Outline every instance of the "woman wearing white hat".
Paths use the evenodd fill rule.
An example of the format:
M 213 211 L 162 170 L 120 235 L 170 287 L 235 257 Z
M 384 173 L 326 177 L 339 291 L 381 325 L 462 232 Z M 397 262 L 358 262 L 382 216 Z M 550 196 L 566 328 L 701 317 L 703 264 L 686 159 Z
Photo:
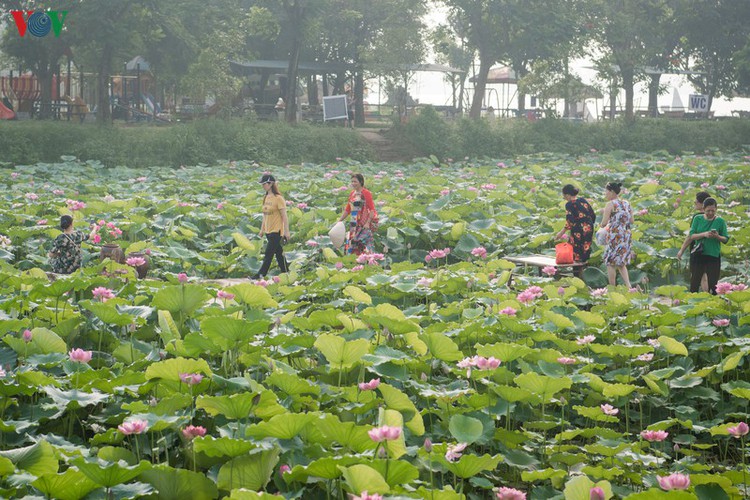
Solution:
M 278 188 L 274 176 L 265 173 L 259 182 L 265 191 L 262 208 L 263 216 L 260 234 L 261 238 L 265 234 L 267 242 L 264 258 L 260 270 L 251 278 L 258 279 L 266 275 L 275 256 L 281 272 L 288 272 L 288 266 L 283 253 L 282 238 L 287 241 L 290 237 L 290 233 L 285 201 Z

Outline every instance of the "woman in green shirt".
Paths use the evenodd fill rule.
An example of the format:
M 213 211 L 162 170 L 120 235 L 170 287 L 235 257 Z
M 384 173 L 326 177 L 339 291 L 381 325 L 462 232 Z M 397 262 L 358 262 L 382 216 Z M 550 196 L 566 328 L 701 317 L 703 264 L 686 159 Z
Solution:
M 688 237 L 677 255 L 679 260 L 690 241 L 695 242 L 692 255 L 694 265 L 691 269 L 691 275 L 690 292 L 696 292 L 700 291 L 702 275 L 706 274 L 708 281 L 708 286 L 710 294 L 716 294 L 716 286 L 720 277 L 721 261 L 721 244 L 728 242 L 729 238 L 726 224 L 724 220 L 716 215 L 717 209 L 717 201 L 713 198 L 707 198 L 704 202 L 704 215 L 694 216 Z

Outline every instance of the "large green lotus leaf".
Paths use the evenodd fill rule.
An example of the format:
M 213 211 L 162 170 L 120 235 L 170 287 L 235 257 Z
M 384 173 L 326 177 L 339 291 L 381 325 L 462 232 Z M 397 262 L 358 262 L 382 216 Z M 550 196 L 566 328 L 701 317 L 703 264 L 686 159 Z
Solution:
M 419 469 L 414 465 L 406 461 L 398 460 L 392 460 L 388 461 L 381 459 L 369 462 L 369 465 L 383 477 L 391 488 L 395 488 L 401 485 L 409 484 L 419 477 Z
M 694 475 L 690 475 L 691 482 L 694 486 L 693 490 L 697 496 L 698 500 L 731 500 L 726 491 L 731 489 L 732 482 L 727 479 L 729 485 L 725 488 L 718 484 L 696 484 L 694 481 Z M 714 478 L 717 476 L 708 476 Z
M 566 328 L 575 329 L 575 324 L 568 318 L 560 314 L 550 311 L 544 311 L 541 316 L 543 321 L 550 322 L 554 324 L 559 331 Z
M 199 396 L 196 400 L 196 408 L 205 410 L 209 414 L 214 417 L 218 415 L 223 415 L 226 419 L 237 420 L 244 419 L 251 415 L 254 404 L 261 404 L 254 401 L 258 395 L 251 392 L 243 392 L 237 394 L 218 396 Z
M 606 398 L 614 398 L 628 395 L 638 389 L 638 387 L 633 385 L 627 384 L 605 384 L 603 388 L 602 393 Z
M 346 331 L 350 333 L 359 330 L 366 330 L 367 326 L 364 322 L 358 319 L 349 316 L 344 313 L 341 313 L 336 316 L 337 320 L 341 323 Z
M 599 455 L 610 458 L 615 456 L 630 447 L 630 444 L 626 443 L 621 443 L 616 446 L 609 446 L 597 443 L 595 443 L 586 445 L 582 448 L 589 456 L 594 455 Z
M 285 393 L 291 396 L 296 396 L 304 394 L 320 394 L 320 386 L 313 383 L 294 374 L 284 373 L 280 371 L 276 371 L 266 378 L 265 383 L 272 386 L 276 387 Z
M 678 341 L 670 337 L 664 336 L 659 336 L 658 340 L 662 347 L 670 354 L 684 356 L 688 356 L 688 351 L 685 345 Z
M 311 422 L 319 417 L 314 413 L 297 414 L 293 413 L 286 413 L 284 414 L 276 415 L 269 420 L 251 426 L 246 429 L 246 436 L 252 437 L 256 439 L 263 439 L 267 437 L 272 437 L 280 439 L 291 439 L 298 435 L 301 430 Z
M 538 399 L 540 397 L 528 390 L 516 387 L 503 385 L 496 385 L 491 388 L 496 394 L 508 402 L 531 401 Z
M 606 322 L 604 318 L 599 314 L 586 311 L 578 310 L 573 315 L 578 318 L 582 320 L 585 324 L 589 326 L 593 326 L 599 328 L 605 326 Z
M 725 391 L 735 396 L 740 397 L 746 399 L 750 399 L 750 383 L 743 381 L 734 381 L 722 384 L 721 383 L 721 388 Z
M 370 295 L 363 291 L 359 287 L 349 285 L 344 288 L 343 293 L 351 298 L 355 301 L 359 303 L 370 305 L 372 304 L 372 299 Z
M 283 477 L 289 481 L 306 482 L 309 477 L 323 478 L 327 480 L 336 479 L 342 475 L 342 468 L 360 462 L 361 458 L 353 456 L 343 456 L 339 457 L 326 457 L 316 460 L 305 466 L 297 465 L 293 469 Z
M 603 412 L 600 407 L 586 407 L 578 405 L 574 405 L 572 408 L 580 415 L 587 418 L 595 421 L 610 422 L 618 422 L 619 420 L 616 416 L 608 415 Z
M 480 456 L 469 454 L 464 454 L 458 461 L 454 462 L 443 461 L 446 468 L 460 478 L 467 479 L 477 475 L 481 472 L 495 469 L 502 460 L 502 455 L 491 456 L 487 454 Z
M 332 369 L 341 369 L 350 367 L 360 361 L 362 357 L 370 351 L 370 342 L 365 339 L 360 339 L 348 341 L 338 335 L 324 334 L 318 337 L 313 345 L 320 350 L 327 360 Z
M 64 340 L 54 332 L 46 328 L 38 327 L 31 330 L 32 334 L 32 340 L 27 344 L 22 338 L 11 335 L 6 335 L 3 339 L 17 354 L 28 356 L 36 354 L 67 353 L 67 346 Z
M 227 291 L 235 294 L 237 300 L 253 308 L 262 309 L 278 307 L 278 303 L 274 300 L 266 288 L 261 286 L 248 283 L 244 283 L 228 287 Z
M 109 399 L 109 395 L 98 392 L 83 392 L 76 389 L 65 391 L 50 386 L 46 386 L 44 390 L 54 403 L 56 407 L 60 409 L 67 408 L 73 403 L 77 404 L 73 408 L 95 405 L 105 402 Z
M 5 477 L 11 474 L 15 471 L 15 467 L 12 461 L 5 457 L 0 457 L 0 477 Z
M 381 409 L 380 413 L 379 424 L 403 429 L 404 425 L 404 420 L 402 414 L 396 410 L 386 409 L 385 410 Z M 405 444 L 405 439 L 403 431 L 398 439 L 385 441 L 385 445 L 389 458 L 397 460 L 407 452 Z
M 276 448 L 255 453 L 249 455 L 236 458 L 226 463 L 220 468 L 217 480 L 218 487 L 222 490 L 230 490 L 240 488 L 244 488 L 257 491 L 263 489 L 270 479 L 275 467 L 278 462 L 280 450 Z
M 201 328 L 202 332 L 206 337 L 217 345 L 226 350 L 234 348 L 239 344 L 249 344 L 257 335 L 267 333 L 272 322 L 266 320 L 250 321 L 225 316 L 209 317 L 201 322 Z
M 516 359 L 522 358 L 533 351 L 533 349 L 523 345 L 511 343 L 498 343 L 494 344 L 477 346 L 477 354 L 486 357 L 494 357 L 505 363 L 507 363 Z
M 98 485 L 106 488 L 110 488 L 116 485 L 129 482 L 137 477 L 144 471 L 151 468 L 151 464 L 143 459 L 138 465 L 132 466 L 124 466 L 119 463 L 111 463 L 99 461 L 89 462 L 82 458 L 78 458 L 70 462 L 75 466 L 92 481 Z
M 417 490 L 417 494 L 424 500 L 465 500 L 466 496 L 462 493 L 454 491 L 450 486 L 446 486 L 444 490 L 439 490 L 429 489 L 423 486 L 422 486 Z
M 478 440 L 483 435 L 483 425 L 481 421 L 472 417 L 459 414 L 456 414 L 451 417 L 449 424 L 449 430 L 452 436 L 459 442 L 470 444 Z
M 358 495 L 365 491 L 369 494 L 377 493 L 378 494 L 384 494 L 389 492 L 390 488 L 388 484 L 381 474 L 370 466 L 362 464 L 357 464 L 350 467 L 345 467 L 339 466 L 342 471 L 344 479 L 351 491 Z
M 77 500 L 82 498 L 99 486 L 88 478 L 85 474 L 74 468 L 69 468 L 64 473 L 58 474 L 50 473 L 44 474 L 31 483 L 33 486 L 43 493 L 49 498 L 54 498 L 62 500 Z
M 145 372 L 147 380 L 159 379 L 169 381 L 180 382 L 179 375 L 185 373 L 199 373 L 210 377 L 212 372 L 207 362 L 203 359 L 188 359 L 179 357 L 157 362 L 149 366 Z
M 654 392 L 666 397 L 669 393 L 669 386 L 665 382 L 654 377 L 650 373 L 642 376 L 643 381 L 647 384 L 646 385 Z
M 311 424 L 316 426 L 329 442 L 337 442 L 341 445 L 352 450 L 357 453 L 361 453 L 375 448 L 375 444 L 369 436 L 368 431 L 369 427 L 358 425 L 353 422 L 342 422 L 334 415 L 325 413 L 323 417 L 316 420 Z
M 137 465 L 137 459 L 134 453 L 127 449 L 120 447 L 110 446 L 106 446 L 101 448 L 97 454 L 97 457 L 108 462 L 115 463 L 119 461 L 123 461 L 130 465 Z
M 405 393 L 387 384 L 381 384 L 378 389 L 383 397 L 386 408 L 398 411 L 402 414 L 406 423 L 406 427 L 414 434 L 418 436 L 423 435 L 425 431 L 423 419 L 416 407 Z
M 280 495 L 273 495 L 269 493 L 263 492 L 258 492 L 246 489 L 235 489 L 230 492 L 229 497 L 224 497 L 230 500 L 278 500 Z
M 400 334 L 404 334 L 420 330 L 419 324 L 407 319 L 403 312 L 391 304 L 387 303 L 383 303 L 373 307 L 369 307 L 362 312 L 362 316 L 365 320 L 388 329 L 391 333 Z
M 218 497 L 218 489 L 215 483 L 204 474 L 182 469 L 176 469 L 162 464 L 145 471 L 140 475 L 140 479 L 153 486 L 158 492 L 158 499 L 163 500 L 182 500 L 188 498 L 196 500 L 210 500 Z
M 519 449 L 511 449 L 504 452 L 504 463 L 513 467 L 527 470 L 531 470 L 535 469 L 539 466 L 540 462 L 531 454 Z
M 554 478 L 558 480 L 562 479 L 567 476 L 567 472 L 562 470 L 549 468 L 544 470 L 534 471 L 523 471 L 521 475 L 522 481 L 532 483 L 538 481 L 546 481 Z
M 192 442 L 193 449 L 197 453 L 203 453 L 210 457 L 227 457 L 234 458 L 245 454 L 256 446 L 249 441 L 242 439 L 235 439 L 228 437 L 215 438 L 211 436 L 196 437 Z
M 513 380 L 518 386 L 529 391 L 534 394 L 542 397 L 545 402 L 549 402 L 554 394 L 560 391 L 571 388 L 572 382 L 569 377 L 555 378 L 540 375 L 536 373 L 530 372 L 518 376 Z
M 656 488 L 650 488 L 650 489 L 626 496 L 627 500 L 697 500 L 698 498 L 696 495 L 690 492 L 682 490 L 676 490 L 666 491 Z
M 250 254 L 255 254 L 259 248 L 258 244 L 250 240 L 245 236 L 241 233 L 237 232 L 233 232 L 232 236 L 236 244 L 241 248 L 246 251 Z
M 196 310 L 205 304 L 210 297 L 204 287 L 199 285 L 189 285 L 174 285 L 166 286 L 158 291 L 154 296 L 151 305 L 155 308 L 161 310 L 166 310 L 173 314 L 180 313 L 184 315 L 189 315 Z
M 718 373 L 722 374 L 736 369 L 739 364 L 746 354 L 742 351 L 738 351 L 731 354 L 722 360 L 718 368 Z
M 68 277 L 58 277 L 56 280 L 45 284 L 39 283 L 35 285 L 29 295 L 29 297 L 35 300 L 41 297 L 60 297 L 82 283 L 80 279 L 71 279 Z
M 17 469 L 23 470 L 35 476 L 41 476 L 45 474 L 56 474 L 58 471 L 58 461 L 55 455 L 55 452 L 51 445 L 45 441 L 41 441 L 33 445 L 0 452 L 0 456 L 8 459 L 14 464 Z
M 684 286 L 678 285 L 664 285 L 660 286 L 653 290 L 653 293 L 657 295 L 671 297 L 678 297 L 686 294 L 686 290 Z
M 429 351 L 432 356 L 442 361 L 449 362 L 458 361 L 464 357 L 457 345 L 454 341 L 442 333 L 438 332 L 430 332 L 420 336 L 420 339 L 426 344 Z
M 178 327 L 169 311 L 163 310 L 159 310 L 157 314 L 159 327 L 158 332 L 165 346 L 174 340 L 178 340 L 182 338 Z
M 596 484 L 586 476 L 576 476 L 566 482 L 564 490 L 565 500 L 590 500 L 591 495 L 590 490 L 595 487 L 601 488 L 605 496 L 605 500 L 609 500 L 613 495 L 611 488 L 611 484 L 607 481 L 601 481 Z

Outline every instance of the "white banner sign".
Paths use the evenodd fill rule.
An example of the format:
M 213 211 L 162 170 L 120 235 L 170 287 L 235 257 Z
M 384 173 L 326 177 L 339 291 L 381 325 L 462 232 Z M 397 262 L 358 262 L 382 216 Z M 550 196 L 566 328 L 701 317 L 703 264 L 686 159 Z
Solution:
M 709 109 L 708 104 L 708 95 L 694 94 L 689 95 L 689 110 L 699 112 L 708 112 Z

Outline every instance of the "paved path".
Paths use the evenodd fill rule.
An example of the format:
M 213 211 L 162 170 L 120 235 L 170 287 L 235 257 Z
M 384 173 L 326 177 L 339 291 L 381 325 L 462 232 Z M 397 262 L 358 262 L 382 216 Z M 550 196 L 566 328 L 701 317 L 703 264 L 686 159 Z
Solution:
M 381 130 L 375 129 L 359 128 L 355 130 L 372 146 L 376 153 L 377 159 L 384 162 L 403 162 L 411 160 L 410 156 L 404 152 L 396 149 L 394 146 L 393 141 L 383 135 Z

